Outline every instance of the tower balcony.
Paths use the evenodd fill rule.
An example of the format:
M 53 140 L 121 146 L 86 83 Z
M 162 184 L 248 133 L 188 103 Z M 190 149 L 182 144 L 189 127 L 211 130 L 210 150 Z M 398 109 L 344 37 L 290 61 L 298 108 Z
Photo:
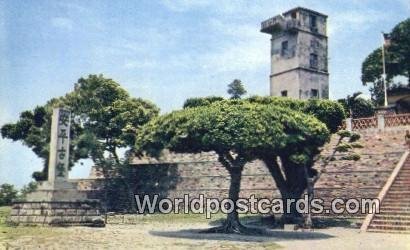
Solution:
M 261 32 L 271 34 L 282 31 L 293 31 L 298 29 L 301 28 L 301 24 L 300 20 L 296 19 L 291 19 L 285 18 L 281 15 L 277 15 L 277 16 L 271 18 L 261 23 Z
M 265 33 L 272 34 L 279 31 L 284 30 L 282 29 L 286 28 L 286 22 L 283 16 L 282 15 L 278 15 L 262 22 L 261 25 L 261 32 Z

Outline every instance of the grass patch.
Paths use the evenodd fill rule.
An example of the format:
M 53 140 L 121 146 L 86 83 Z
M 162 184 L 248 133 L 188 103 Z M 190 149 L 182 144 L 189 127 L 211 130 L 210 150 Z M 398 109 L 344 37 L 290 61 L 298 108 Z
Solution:
M 10 213 L 12 207 L 0 207 L 0 242 L 3 241 L 13 240 L 20 237 L 25 236 L 36 236 L 47 237 L 59 235 L 61 233 L 58 229 L 54 228 L 43 227 L 37 226 L 11 226 L 6 223 L 6 220 Z
M 175 214 L 174 213 L 168 214 L 162 214 L 158 213 L 156 214 L 139 215 L 133 214 L 118 214 L 106 217 L 108 224 L 128 224 L 151 223 L 209 223 L 213 225 L 223 223 L 227 215 L 222 213 L 212 214 L 211 219 L 207 219 L 205 214 L 197 214 L 191 213 L 187 214 L 183 213 Z M 240 214 L 241 222 L 246 223 L 253 220 L 259 216 L 255 215 Z
M 106 217 L 108 224 L 128 224 L 151 223 L 165 223 L 163 224 L 172 223 L 205 223 L 217 220 L 220 220 L 226 217 L 226 215 L 222 213 L 213 214 L 211 219 L 207 219 L 205 214 L 192 214 L 194 213 L 186 214 L 182 213 L 178 214 L 170 213 L 172 214 L 162 214 L 158 213 L 156 214 L 137 215 L 135 214 L 118 214 Z

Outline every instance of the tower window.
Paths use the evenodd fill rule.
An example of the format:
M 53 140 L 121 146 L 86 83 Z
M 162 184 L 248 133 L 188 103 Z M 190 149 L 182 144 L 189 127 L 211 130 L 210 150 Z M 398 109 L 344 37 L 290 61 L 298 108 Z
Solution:
M 316 40 L 311 40 L 311 47 L 315 49 L 318 49 L 319 47 L 319 42 Z
M 294 19 L 298 18 L 297 17 L 297 16 L 296 12 L 292 12 L 291 14 L 291 18 Z
M 318 94 L 318 89 L 311 89 L 311 96 L 310 94 L 311 98 L 318 98 L 319 97 Z
M 287 90 L 283 90 L 285 91 L 281 91 L 281 96 L 283 97 L 287 97 L 288 95 L 288 94 Z
M 281 54 L 282 56 L 286 54 L 288 50 L 288 41 L 283 41 L 281 44 Z
M 317 17 L 314 15 L 310 15 L 310 20 L 309 18 L 310 22 L 310 27 L 313 28 L 317 28 Z
M 311 54 L 310 55 L 310 68 L 317 69 L 318 67 L 318 55 L 313 53 Z

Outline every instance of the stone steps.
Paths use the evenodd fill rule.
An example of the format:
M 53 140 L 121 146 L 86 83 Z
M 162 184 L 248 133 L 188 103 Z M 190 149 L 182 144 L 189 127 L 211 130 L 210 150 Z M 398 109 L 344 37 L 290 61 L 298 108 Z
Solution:
M 389 204 L 399 203 L 403 205 L 409 204 L 410 206 L 410 197 L 408 196 L 402 196 L 399 195 L 395 196 L 390 196 L 382 201 L 382 204 L 390 203 Z
M 405 233 L 409 233 L 410 235 L 410 226 L 394 225 L 370 225 L 368 229 L 368 231 L 374 231 L 374 230 L 382 232 L 390 232 L 394 233 L 398 232 Z
M 407 157 L 406 161 L 397 176 L 392 185 L 386 194 L 382 202 L 381 201 L 380 213 L 375 215 L 366 231 L 373 232 L 381 232 L 406 233 L 410 233 L 410 170 L 410 157 Z
M 393 234 L 410 234 L 410 232 L 408 231 L 403 231 L 393 230 L 377 229 L 369 229 L 366 231 L 374 233 L 382 233 L 389 234 L 389 233 L 391 234 L 395 233 Z
M 400 220 L 388 220 L 384 219 L 378 220 L 379 219 L 374 219 L 372 222 L 373 225 L 393 226 L 409 226 L 410 228 L 410 221 Z
M 389 221 L 387 220 L 400 221 L 410 221 L 410 213 L 406 215 L 376 215 L 374 218 L 374 220 L 384 220 Z
M 396 206 L 397 207 L 391 206 L 387 206 L 389 207 L 381 207 L 380 210 L 380 214 L 389 213 L 399 212 L 404 213 L 410 213 L 410 208 L 406 207 L 402 207 Z

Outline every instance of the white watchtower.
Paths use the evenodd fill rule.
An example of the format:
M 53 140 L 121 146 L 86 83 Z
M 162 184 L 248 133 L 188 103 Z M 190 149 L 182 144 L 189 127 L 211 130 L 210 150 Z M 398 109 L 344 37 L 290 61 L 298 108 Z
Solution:
M 286 96 L 298 99 L 321 98 L 329 98 L 328 51 L 327 34 L 326 30 L 327 20 L 327 16 L 318 12 L 301 7 L 297 7 L 282 14 L 271 18 L 261 23 L 261 32 L 272 35 L 271 44 L 271 59 L 270 96 Z

